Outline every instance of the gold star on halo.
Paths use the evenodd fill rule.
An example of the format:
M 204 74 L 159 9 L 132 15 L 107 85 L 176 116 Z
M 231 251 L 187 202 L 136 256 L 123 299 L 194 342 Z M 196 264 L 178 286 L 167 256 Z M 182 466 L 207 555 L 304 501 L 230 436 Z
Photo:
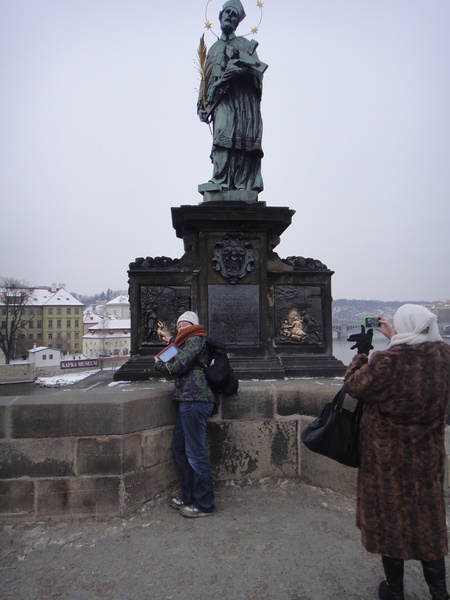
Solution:
M 253 34 L 257 34 L 258 32 L 258 27 L 254 27 L 251 29 L 251 33 Z
M 212 26 L 211 22 L 207 21 L 205 23 L 205 28 L 209 30 L 213 27 Z
M 263 2 L 261 0 L 257 0 L 257 3 L 256 3 L 259 8 L 263 8 Z

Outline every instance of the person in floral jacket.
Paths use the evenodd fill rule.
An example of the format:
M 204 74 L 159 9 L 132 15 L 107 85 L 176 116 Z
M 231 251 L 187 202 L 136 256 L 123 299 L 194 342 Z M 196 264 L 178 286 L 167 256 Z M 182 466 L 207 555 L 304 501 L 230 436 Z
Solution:
M 210 355 L 205 340 L 206 334 L 205 329 L 199 322 L 197 314 L 188 310 L 178 318 L 177 325 L 178 332 L 174 341 L 178 349 L 176 356 L 169 362 L 164 362 L 155 357 L 155 368 L 162 373 L 176 376 L 173 399 L 179 405 L 178 415 L 173 434 L 172 449 L 180 472 L 181 486 L 181 497 L 169 498 L 169 505 L 178 510 L 184 517 L 202 517 L 212 515 L 215 509 L 214 500 L 214 487 L 212 471 L 206 447 L 206 433 L 207 419 L 212 414 L 217 398 L 207 382 L 199 363 L 206 364 Z M 171 341 L 166 334 L 164 338 L 167 342 Z

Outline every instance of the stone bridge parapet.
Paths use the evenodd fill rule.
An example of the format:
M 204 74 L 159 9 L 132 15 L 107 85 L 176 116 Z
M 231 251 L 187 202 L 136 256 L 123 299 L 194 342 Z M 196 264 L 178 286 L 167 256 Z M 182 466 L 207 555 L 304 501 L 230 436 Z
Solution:
M 4 519 L 22 519 L 33 520 L 51 517 L 78 517 L 102 515 L 125 515 L 175 484 L 179 480 L 170 445 L 176 411 L 171 400 L 172 382 L 157 381 L 126 384 L 87 391 L 62 391 L 46 396 L 0 397 L 0 517 Z M 305 426 L 337 392 L 341 384 L 339 378 L 241 382 L 238 395 L 222 399 L 218 414 L 209 420 L 208 441 L 215 480 L 257 479 L 267 477 L 301 478 L 309 483 L 354 497 L 357 471 L 310 452 L 301 444 L 300 433 Z

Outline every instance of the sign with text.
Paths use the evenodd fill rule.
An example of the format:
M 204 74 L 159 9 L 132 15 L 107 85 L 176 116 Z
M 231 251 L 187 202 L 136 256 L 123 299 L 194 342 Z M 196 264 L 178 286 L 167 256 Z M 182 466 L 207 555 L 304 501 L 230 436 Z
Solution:
M 61 361 L 60 366 L 61 369 L 86 368 L 95 367 L 99 367 L 99 359 L 81 359 L 79 360 L 73 360 Z

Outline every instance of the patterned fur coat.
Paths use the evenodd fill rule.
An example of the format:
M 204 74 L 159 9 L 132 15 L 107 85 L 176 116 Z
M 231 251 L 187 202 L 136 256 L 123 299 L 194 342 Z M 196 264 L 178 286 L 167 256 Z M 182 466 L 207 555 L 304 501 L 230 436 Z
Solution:
M 361 463 L 358 473 L 356 522 L 361 531 L 362 542 L 367 551 L 394 558 L 428 560 L 440 559 L 448 553 L 447 533 L 443 487 L 445 458 L 444 433 L 450 389 L 450 346 L 443 342 L 428 342 L 414 345 L 396 345 L 387 350 L 374 353 L 369 362 L 365 355 L 357 354 L 346 372 L 347 391 L 353 397 L 362 399 L 366 402 L 361 424 Z

